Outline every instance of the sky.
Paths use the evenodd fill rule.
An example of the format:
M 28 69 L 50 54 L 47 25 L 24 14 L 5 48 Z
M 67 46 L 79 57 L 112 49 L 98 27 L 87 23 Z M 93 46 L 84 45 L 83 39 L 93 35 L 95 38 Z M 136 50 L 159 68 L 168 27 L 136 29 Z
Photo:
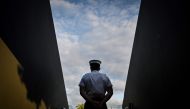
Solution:
M 94 59 L 98 59 L 102 61 L 100 73 L 105 73 L 110 79 L 113 85 L 114 94 L 107 104 L 108 106 L 115 105 L 122 105 L 125 87 L 131 54 L 134 38 L 138 16 L 139 9 L 140 5 L 140 0 L 50 0 L 53 18 L 58 45 L 61 62 L 64 78 L 67 96 L 69 105 L 76 106 L 77 104 L 84 103 L 84 99 L 80 96 L 79 91 L 79 87 L 78 85 L 81 79 L 84 74 L 90 72 L 89 65 L 89 60 Z

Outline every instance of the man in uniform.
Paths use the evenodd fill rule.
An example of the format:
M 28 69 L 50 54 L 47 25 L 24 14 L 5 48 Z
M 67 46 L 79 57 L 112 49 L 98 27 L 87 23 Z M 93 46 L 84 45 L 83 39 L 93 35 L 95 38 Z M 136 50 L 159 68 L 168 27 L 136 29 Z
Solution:
M 84 74 L 79 84 L 80 89 L 80 93 L 82 97 L 86 100 L 85 104 L 84 109 L 107 109 L 107 107 L 106 102 L 110 99 L 113 94 L 112 84 L 106 74 L 99 73 L 101 61 L 99 60 L 91 60 L 89 61 L 91 72 L 89 73 Z

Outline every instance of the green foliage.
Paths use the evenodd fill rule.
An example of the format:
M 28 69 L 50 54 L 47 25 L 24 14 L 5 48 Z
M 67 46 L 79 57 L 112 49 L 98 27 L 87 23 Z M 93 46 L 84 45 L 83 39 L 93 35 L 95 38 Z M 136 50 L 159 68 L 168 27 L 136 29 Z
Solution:
M 84 109 L 84 104 L 79 104 L 75 107 L 78 109 Z

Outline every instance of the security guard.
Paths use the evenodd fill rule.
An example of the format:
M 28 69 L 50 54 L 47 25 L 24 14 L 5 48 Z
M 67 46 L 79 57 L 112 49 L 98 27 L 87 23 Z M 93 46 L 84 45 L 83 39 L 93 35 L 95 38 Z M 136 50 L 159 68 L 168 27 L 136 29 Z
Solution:
M 85 104 L 84 109 L 107 109 L 107 107 L 106 102 L 110 99 L 113 94 L 112 84 L 106 74 L 99 73 L 101 61 L 99 60 L 91 60 L 89 61 L 91 72 L 89 73 L 84 74 L 79 84 L 80 89 L 80 93 L 82 97 L 86 100 Z

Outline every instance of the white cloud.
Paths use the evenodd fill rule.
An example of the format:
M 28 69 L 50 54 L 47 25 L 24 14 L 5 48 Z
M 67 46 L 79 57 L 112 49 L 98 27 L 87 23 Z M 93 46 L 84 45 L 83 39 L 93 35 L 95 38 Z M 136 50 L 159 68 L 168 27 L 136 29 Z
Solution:
M 52 10 L 53 12 L 54 22 L 59 50 L 66 88 L 69 104 L 76 105 L 84 101 L 81 95 L 80 97 L 78 84 L 81 78 L 85 73 L 90 71 L 88 64 L 89 59 L 98 59 L 102 60 L 101 72 L 106 73 L 110 78 L 113 84 L 114 91 L 114 95 L 111 99 L 108 104 L 116 105 L 121 104 L 123 99 L 120 95 L 123 95 L 124 91 L 130 58 L 136 25 L 139 4 L 136 4 L 125 9 L 122 9 L 112 4 L 108 5 L 104 3 L 100 4 L 96 2 L 88 2 L 92 4 L 90 5 L 77 4 L 62 0 L 51 0 L 51 4 L 53 8 Z M 64 8 L 65 10 L 63 14 L 61 10 L 53 10 L 56 9 L 61 9 Z M 62 7 L 60 8 L 55 8 L 56 7 Z M 99 11 L 96 9 L 101 9 Z
M 64 0 L 51 0 L 51 5 L 56 6 L 65 7 L 63 8 L 70 9 L 74 9 L 78 8 L 78 5 L 74 4 Z

